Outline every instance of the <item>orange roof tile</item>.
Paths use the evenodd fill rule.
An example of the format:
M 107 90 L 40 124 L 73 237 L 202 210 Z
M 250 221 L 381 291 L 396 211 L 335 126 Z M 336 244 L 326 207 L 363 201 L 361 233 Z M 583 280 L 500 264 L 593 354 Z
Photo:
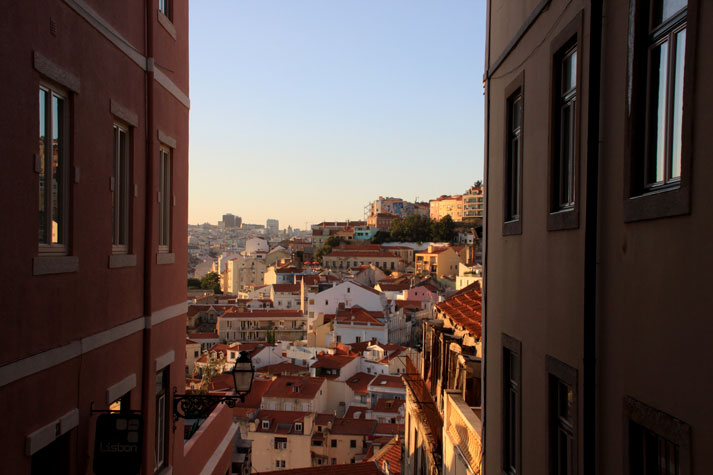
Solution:
M 350 406 L 347 411 L 344 417 L 348 419 L 365 419 L 368 408 L 364 406 Z M 360 413 L 358 417 L 354 417 L 356 413 Z
M 355 393 L 360 394 L 366 394 L 369 393 L 367 389 L 370 382 L 374 379 L 375 375 L 370 374 L 362 372 L 356 374 L 349 378 L 346 382 Z
M 297 376 L 278 376 L 273 381 L 269 389 L 265 392 L 264 397 L 303 399 L 312 399 L 317 395 L 325 380 L 324 378 L 319 377 Z
M 260 420 L 260 423 L 256 425 L 256 432 L 277 433 L 285 433 L 283 434 L 297 433 L 301 434 L 303 432 L 294 432 L 294 422 L 303 422 L 306 415 L 310 414 L 309 412 L 289 411 L 265 410 L 260 410 L 257 414 L 256 418 Z M 267 429 L 263 427 L 263 421 L 265 420 L 269 421 L 269 425 Z
M 320 355 L 317 355 L 317 361 L 310 366 L 314 368 L 339 369 L 342 368 L 355 359 L 358 356 L 352 355 L 335 355 L 324 354 Z
M 372 409 L 372 411 L 376 412 L 393 413 L 398 413 L 400 407 L 404 405 L 405 401 L 397 399 L 386 399 L 380 398 Z
M 480 338 L 482 333 L 482 311 L 481 307 L 482 303 L 482 294 L 479 282 L 475 282 L 462 289 L 435 307 L 440 311 L 440 312 L 456 324 L 469 332 L 476 338 Z
M 400 376 L 382 375 L 378 375 L 375 380 L 370 383 L 369 386 L 374 387 L 404 388 L 404 384 Z

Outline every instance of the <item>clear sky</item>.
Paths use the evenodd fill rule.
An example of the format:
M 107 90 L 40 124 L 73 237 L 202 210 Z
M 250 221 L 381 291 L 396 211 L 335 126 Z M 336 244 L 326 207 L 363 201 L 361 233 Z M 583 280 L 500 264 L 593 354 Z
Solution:
M 335 219 L 362 219 L 364 206 L 381 195 L 424 201 L 446 194 L 459 194 L 483 176 L 483 95 L 482 82 L 485 35 L 485 0 L 194 0 L 190 2 L 190 186 L 189 223 L 217 222 L 227 211 L 242 217 L 244 222 L 264 224 L 267 218 L 279 219 L 281 228 Z

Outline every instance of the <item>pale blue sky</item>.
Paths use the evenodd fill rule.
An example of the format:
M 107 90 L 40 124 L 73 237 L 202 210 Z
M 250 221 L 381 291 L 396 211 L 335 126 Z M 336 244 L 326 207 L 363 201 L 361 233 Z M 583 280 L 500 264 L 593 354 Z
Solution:
M 482 82 L 485 33 L 485 0 L 193 0 L 190 4 L 190 188 L 189 223 L 217 222 L 226 211 L 241 216 L 244 222 L 264 224 L 267 218 L 279 219 L 281 227 L 300 227 L 326 219 L 362 219 L 364 205 L 381 195 L 426 201 L 442 194 L 459 194 L 483 175 L 483 95 Z

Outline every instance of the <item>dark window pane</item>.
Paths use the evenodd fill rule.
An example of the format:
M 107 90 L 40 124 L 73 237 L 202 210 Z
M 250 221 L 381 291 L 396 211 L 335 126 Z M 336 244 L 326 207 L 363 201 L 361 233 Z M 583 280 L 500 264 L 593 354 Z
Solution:
M 654 2 L 653 13 L 653 26 L 656 26 L 664 22 L 687 6 L 687 0 L 658 0 Z
M 675 57 L 673 81 L 674 81 L 674 91 L 671 106 L 673 110 L 672 137 L 671 139 L 672 143 L 671 155 L 672 153 L 670 178 L 680 178 L 681 174 L 681 146 L 682 124 L 683 100 L 684 73 L 685 59 L 686 30 L 684 29 L 676 34 L 675 47 Z
M 647 184 L 663 183 L 664 176 L 666 135 L 666 106 L 668 58 L 668 43 L 664 42 L 651 50 L 650 72 L 651 76 L 649 110 L 649 144 L 647 178 Z
M 63 178 L 65 166 L 63 156 L 63 140 L 64 126 L 63 122 L 64 102 L 61 98 L 53 95 L 52 100 L 52 160 L 51 164 L 52 168 L 52 228 L 51 243 L 63 244 L 63 223 L 64 182 Z
M 48 243 L 47 232 L 47 211 L 46 207 L 47 201 L 46 174 L 46 167 L 47 121 L 47 92 L 40 88 L 39 95 L 39 160 L 40 165 L 39 188 L 39 243 Z
M 564 94 L 576 87 L 577 52 L 575 50 L 568 54 L 567 54 L 563 60 L 562 69 L 562 93 Z
M 128 188 L 129 184 L 128 173 L 127 135 L 124 130 L 119 129 L 119 136 L 118 151 L 119 159 L 117 164 L 119 174 L 118 193 L 118 206 L 119 218 L 118 223 L 119 227 L 118 232 L 119 232 L 117 245 L 127 245 L 128 229 L 128 197 L 129 193 Z

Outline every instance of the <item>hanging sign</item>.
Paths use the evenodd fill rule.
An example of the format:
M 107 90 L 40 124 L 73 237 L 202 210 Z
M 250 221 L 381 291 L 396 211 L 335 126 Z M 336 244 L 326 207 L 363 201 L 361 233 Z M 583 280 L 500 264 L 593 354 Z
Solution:
M 143 423 L 142 415 L 137 413 L 104 413 L 97 418 L 93 464 L 93 470 L 96 475 L 130 475 L 139 474 L 141 467 L 141 450 Z

